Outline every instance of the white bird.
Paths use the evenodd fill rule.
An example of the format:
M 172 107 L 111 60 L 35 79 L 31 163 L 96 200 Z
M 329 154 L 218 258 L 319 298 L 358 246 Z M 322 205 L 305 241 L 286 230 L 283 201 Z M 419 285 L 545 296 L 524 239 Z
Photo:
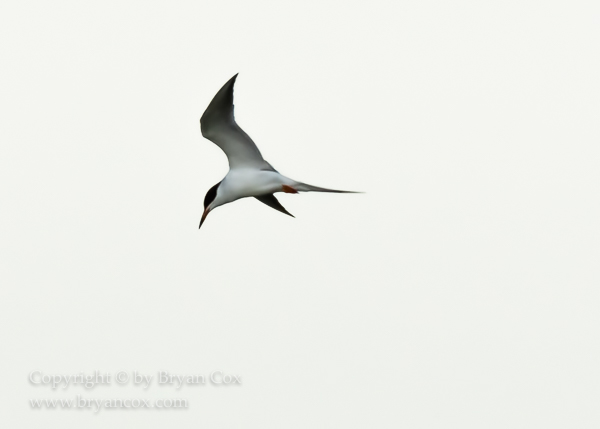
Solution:
M 209 189 L 204 200 L 204 211 L 201 218 L 199 228 L 201 227 L 209 213 L 217 207 L 247 197 L 253 197 L 272 208 L 293 217 L 279 202 L 273 194 L 278 192 L 293 193 L 314 191 L 318 192 L 355 193 L 351 191 L 343 191 L 317 187 L 293 180 L 280 174 L 263 158 L 258 148 L 249 136 L 239 127 L 234 118 L 233 91 L 237 73 L 218 91 L 200 119 L 201 132 L 204 137 L 214 143 L 223 150 L 229 160 L 229 171 L 223 180 Z

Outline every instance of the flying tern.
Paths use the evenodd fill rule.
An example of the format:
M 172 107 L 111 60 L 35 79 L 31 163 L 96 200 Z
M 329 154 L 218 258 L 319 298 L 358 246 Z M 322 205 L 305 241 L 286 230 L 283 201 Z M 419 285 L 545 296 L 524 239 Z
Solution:
M 204 210 L 199 225 L 199 229 L 211 211 L 218 207 L 245 197 L 253 197 L 272 208 L 293 217 L 277 200 L 273 193 L 281 192 L 294 194 L 305 192 L 356 193 L 351 191 L 342 191 L 314 186 L 299 182 L 282 175 L 269 164 L 262 156 L 258 148 L 249 136 L 239 127 L 234 118 L 233 91 L 237 73 L 218 91 L 200 119 L 201 132 L 204 137 L 214 143 L 223 150 L 229 160 L 229 171 L 225 177 L 208 191 L 204 200 Z

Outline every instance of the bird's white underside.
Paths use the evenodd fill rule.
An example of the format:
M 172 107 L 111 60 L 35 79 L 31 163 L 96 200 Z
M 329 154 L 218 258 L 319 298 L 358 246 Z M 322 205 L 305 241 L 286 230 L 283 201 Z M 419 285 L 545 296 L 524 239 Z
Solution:
M 229 171 L 219 186 L 215 200 L 215 206 L 221 205 L 246 197 L 251 197 L 275 193 L 283 191 L 283 185 L 289 186 L 295 189 L 301 187 L 300 183 L 286 177 L 275 171 L 258 170 L 253 168 L 234 168 Z

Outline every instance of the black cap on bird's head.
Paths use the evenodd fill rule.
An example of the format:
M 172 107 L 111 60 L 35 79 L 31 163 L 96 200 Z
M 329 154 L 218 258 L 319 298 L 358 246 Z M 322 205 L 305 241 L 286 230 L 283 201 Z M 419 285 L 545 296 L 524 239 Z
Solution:
M 218 182 L 218 183 L 211 187 L 207 193 L 204 200 L 204 210 L 200 223 L 199 228 L 201 227 L 210 211 L 209 207 L 211 204 L 215 199 L 217 195 L 217 190 L 221 182 Z

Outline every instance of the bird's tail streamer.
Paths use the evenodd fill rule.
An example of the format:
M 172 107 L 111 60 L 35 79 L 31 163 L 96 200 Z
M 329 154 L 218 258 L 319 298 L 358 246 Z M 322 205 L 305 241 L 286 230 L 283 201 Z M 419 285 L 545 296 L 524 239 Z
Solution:
M 293 187 L 298 191 L 307 192 L 318 192 L 339 193 L 361 193 L 363 192 L 338 190 L 320 187 L 315 186 L 306 184 L 304 183 L 299 183 Z

